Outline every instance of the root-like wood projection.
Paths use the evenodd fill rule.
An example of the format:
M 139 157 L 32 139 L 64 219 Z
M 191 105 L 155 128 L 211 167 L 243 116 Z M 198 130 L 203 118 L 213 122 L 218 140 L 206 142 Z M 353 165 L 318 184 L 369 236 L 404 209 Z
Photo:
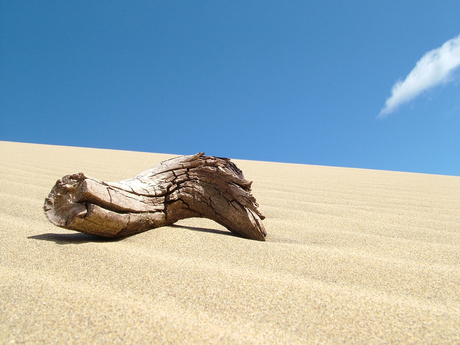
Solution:
M 170 225 L 181 219 L 193 217 L 202 217 L 211 219 L 222 225 L 235 234 L 248 239 L 265 240 L 266 232 L 261 221 L 264 217 L 259 211 L 255 198 L 250 194 L 252 182 L 245 180 L 242 172 L 229 159 L 207 156 L 202 153 L 189 156 L 182 156 L 165 161 L 131 179 L 108 183 L 86 176 L 82 173 L 67 175 L 56 182 L 44 204 L 45 214 L 51 223 L 64 228 L 106 237 L 118 237 L 131 235 L 162 226 Z

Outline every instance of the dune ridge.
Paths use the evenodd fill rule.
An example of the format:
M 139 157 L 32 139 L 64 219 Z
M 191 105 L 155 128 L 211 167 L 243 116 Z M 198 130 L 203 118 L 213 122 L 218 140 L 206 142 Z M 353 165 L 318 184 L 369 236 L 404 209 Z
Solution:
M 233 160 L 252 184 L 253 192 L 266 218 L 263 222 L 268 233 L 266 242 L 251 241 L 234 236 L 218 224 L 206 219 L 190 219 L 120 240 L 107 240 L 58 228 L 48 222 L 43 212 L 43 202 L 56 180 L 67 174 L 81 172 L 105 181 L 117 181 L 131 177 L 174 155 L 7 142 L 0 142 L 0 237 L 0 343 L 272 343 L 429 343 L 452 344 L 460 341 L 460 177 L 255 161 Z

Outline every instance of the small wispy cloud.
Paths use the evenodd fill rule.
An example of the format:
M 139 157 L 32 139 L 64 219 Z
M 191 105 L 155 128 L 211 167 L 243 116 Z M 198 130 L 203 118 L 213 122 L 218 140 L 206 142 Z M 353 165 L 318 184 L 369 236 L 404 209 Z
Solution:
M 447 41 L 440 47 L 426 53 L 416 64 L 414 68 L 404 80 L 400 80 L 393 85 L 390 97 L 386 100 L 384 108 L 380 112 L 378 118 L 383 119 L 389 114 L 393 112 L 401 105 L 415 98 L 424 91 L 441 84 L 446 83 L 452 80 L 451 76 L 454 70 L 460 66 L 460 35 Z

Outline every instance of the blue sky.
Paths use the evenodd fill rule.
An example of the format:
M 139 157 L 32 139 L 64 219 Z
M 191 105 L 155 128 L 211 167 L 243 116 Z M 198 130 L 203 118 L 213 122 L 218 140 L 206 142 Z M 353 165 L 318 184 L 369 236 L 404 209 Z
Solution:
M 3 1 L 0 5 L 0 140 L 182 154 L 204 151 L 208 154 L 232 158 L 455 175 L 460 176 L 460 44 L 460 1 L 287 1 Z

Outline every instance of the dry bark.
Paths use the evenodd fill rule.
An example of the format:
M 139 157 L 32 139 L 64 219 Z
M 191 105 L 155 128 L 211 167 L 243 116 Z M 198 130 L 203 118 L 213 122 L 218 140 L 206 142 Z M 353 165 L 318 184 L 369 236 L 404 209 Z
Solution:
M 245 180 L 242 172 L 229 159 L 207 156 L 202 153 L 189 156 L 182 156 L 165 161 L 131 179 L 108 183 L 86 176 L 82 173 L 67 175 L 56 182 L 44 204 L 45 214 L 51 223 L 64 228 L 106 237 L 119 237 L 131 235 L 162 226 L 170 225 L 181 219 L 193 217 L 209 218 L 224 226 L 234 234 L 249 239 L 265 241 L 266 232 L 261 220 L 265 218 L 259 211 L 257 202 L 250 192 L 252 182 Z

